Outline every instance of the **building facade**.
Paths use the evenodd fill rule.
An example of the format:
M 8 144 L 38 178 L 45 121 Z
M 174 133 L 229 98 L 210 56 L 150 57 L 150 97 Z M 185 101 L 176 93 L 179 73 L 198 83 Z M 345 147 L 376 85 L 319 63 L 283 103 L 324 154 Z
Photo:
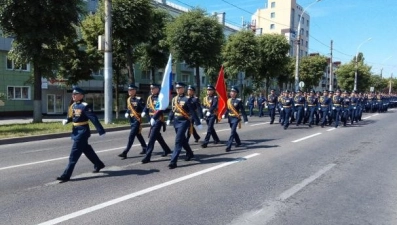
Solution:
M 280 34 L 284 35 L 290 44 L 289 56 L 296 56 L 296 42 L 298 39 L 298 27 L 300 21 L 300 56 L 307 56 L 309 47 L 310 21 L 310 16 L 306 12 L 302 14 L 304 9 L 296 3 L 296 0 L 265 0 L 265 7 L 256 11 L 252 17 L 252 22 L 251 27 L 254 28 L 257 34 L 272 33 Z
M 0 116 L 22 115 L 29 116 L 33 114 L 33 84 L 28 80 L 32 77 L 31 65 L 23 65 L 22 68 L 14 68 L 13 62 L 7 58 L 8 51 L 11 49 L 12 38 L 3 38 L 0 32 L 0 92 L 5 94 L 3 99 L 0 98 Z M 65 80 L 49 80 L 42 78 L 42 114 L 65 114 L 71 99 L 71 91 L 72 87 L 68 87 Z M 84 98 L 88 103 L 92 104 L 95 111 L 104 111 L 104 85 L 103 72 L 100 70 L 97 74 L 93 74 L 91 80 L 79 82 L 78 86 L 89 92 Z M 195 70 L 183 62 L 173 64 L 173 82 L 180 81 L 190 84 L 196 85 Z M 136 84 L 140 89 L 138 94 L 145 97 L 149 94 L 152 79 L 150 71 L 142 71 L 139 65 L 135 65 L 134 69 Z M 176 4 L 163 0 L 152 0 L 154 6 L 167 10 L 173 16 L 177 16 L 190 10 Z M 223 22 L 225 37 L 238 31 L 238 27 L 225 23 L 225 14 L 221 13 L 220 15 L 216 14 L 220 22 Z M 120 94 L 118 99 L 119 107 L 121 110 L 126 108 L 127 88 L 127 84 L 117 87 Z M 95 13 L 98 6 L 98 0 L 90 0 L 85 2 L 87 3 L 87 8 L 90 13 Z M 154 78 L 155 82 L 160 83 L 162 79 L 164 68 L 160 68 L 155 73 Z M 208 82 L 203 69 L 200 69 L 200 83 L 203 88 Z M 116 105 L 116 99 L 112 102 Z

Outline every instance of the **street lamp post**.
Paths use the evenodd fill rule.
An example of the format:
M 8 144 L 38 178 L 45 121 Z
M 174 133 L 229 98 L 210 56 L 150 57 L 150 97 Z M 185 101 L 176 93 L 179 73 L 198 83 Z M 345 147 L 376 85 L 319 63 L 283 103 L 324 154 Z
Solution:
M 358 46 L 356 54 L 355 63 L 355 73 L 354 86 L 354 90 L 357 90 L 357 80 L 358 64 L 358 56 L 360 47 L 365 43 L 371 40 L 373 38 L 369 38 L 363 42 Z
M 301 28 L 301 22 L 302 16 L 308 8 L 316 3 L 322 1 L 320 0 L 316 0 L 305 8 L 304 9 L 300 15 L 299 21 L 298 24 L 297 38 L 296 42 L 297 48 L 296 52 L 295 77 L 295 91 L 298 91 L 299 89 L 299 65 L 300 49 L 300 45 L 301 39 L 300 41 L 301 36 L 300 32 Z

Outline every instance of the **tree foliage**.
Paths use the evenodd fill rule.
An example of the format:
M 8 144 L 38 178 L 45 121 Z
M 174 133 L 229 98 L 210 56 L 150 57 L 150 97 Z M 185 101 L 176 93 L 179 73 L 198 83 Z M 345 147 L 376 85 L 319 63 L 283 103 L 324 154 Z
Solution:
M 167 28 L 167 39 L 175 59 L 179 61 L 184 61 L 189 65 L 195 68 L 196 72 L 196 81 L 197 89 L 200 90 L 200 80 L 199 67 L 204 67 L 211 64 L 214 61 L 216 61 L 220 54 L 224 40 L 223 28 L 222 27 L 215 18 L 207 16 L 204 10 L 198 8 L 182 14 L 175 19 Z
M 362 54 L 363 53 L 360 53 L 358 59 L 357 65 L 356 67 L 355 58 L 349 63 L 342 65 L 335 71 L 337 78 L 338 82 L 338 86 L 342 89 L 349 90 L 353 90 L 354 88 L 355 72 L 357 67 L 357 70 L 357 91 L 362 92 L 369 91 L 371 74 L 371 67 L 365 64 L 364 63 L 364 58 Z
M 34 85 L 34 115 L 33 122 L 42 122 L 41 99 L 42 99 L 41 76 L 51 76 L 54 65 L 58 65 L 60 53 L 57 44 L 65 42 L 65 38 L 75 33 L 75 25 L 77 25 L 80 17 L 83 13 L 84 5 L 82 0 L 75 0 L 61 1 L 47 0 L 25 1 L 3 0 L 0 6 L 0 22 L 4 35 L 15 38 L 10 53 L 10 57 L 18 64 L 33 63 Z
M 247 77 L 249 77 L 255 73 L 258 61 L 258 55 L 259 55 L 257 42 L 254 33 L 251 31 L 241 31 L 229 36 L 229 37 L 222 52 L 222 55 L 224 60 L 225 70 L 229 77 L 234 79 L 239 72 L 246 72 Z
M 381 77 L 378 75 L 372 75 L 370 78 L 370 87 L 374 87 L 375 92 L 376 91 L 383 92 L 389 88 L 389 83 L 390 79 L 386 79 Z
M 327 58 L 324 56 L 317 55 L 313 56 L 310 56 L 302 57 L 300 62 L 299 69 L 299 79 L 305 83 L 305 87 L 310 89 L 316 86 L 317 86 L 325 72 L 325 69 L 327 65 Z

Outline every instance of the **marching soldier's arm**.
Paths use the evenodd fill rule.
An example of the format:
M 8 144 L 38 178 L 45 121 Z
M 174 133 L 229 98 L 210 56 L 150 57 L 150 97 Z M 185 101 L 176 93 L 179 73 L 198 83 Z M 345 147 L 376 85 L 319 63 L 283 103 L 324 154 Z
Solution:
M 170 113 L 169 111 L 168 119 L 166 120 L 173 121 L 175 114 L 174 109 L 175 105 L 174 107 L 174 100 L 175 102 L 174 98 L 177 98 L 177 96 L 173 98 L 171 103 L 172 105 Z
M 149 104 L 146 104 L 142 111 L 143 114 L 144 112 L 148 122 L 149 120 L 150 122 L 149 108 Z M 150 96 L 149 96 L 147 100 L 149 100 Z
M 197 115 L 193 105 L 194 104 L 192 98 L 188 98 L 187 102 L 186 102 L 188 109 L 189 113 L 192 117 L 193 120 L 197 126 L 200 125 L 201 125 L 200 120 Z
M 244 122 L 248 122 L 248 120 L 247 115 L 245 111 L 244 104 L 242 104 L 242 101 L 239 101 L 239 104 L 240 108 L 239 106 L 242 115 L 243 117 Z
M 90 105 L 86 105 L 84 109 L 84 113 L 92 123 L 95 127 L 99 134 L 100 135 L 102 135 L 106 133 L 106 132 L 101 124 L 98 119 L 96 115 L 94 114 L 92 109 Z
M 197 107 L 197 110 L 199 115 L 197 115 L 201 118 L 199 119 L 203 119 L 204 115 L 203 114 L 202 106 L 200 102 L 199 98 L 196 98 L 196 102 L 195 103 Z
M 210 105 L 209 112 L 212 114 L 214 114 L 215 111 L 218 107 L 218 97 L 216 96 L 214 96 L 212 102 L 211 107 Z

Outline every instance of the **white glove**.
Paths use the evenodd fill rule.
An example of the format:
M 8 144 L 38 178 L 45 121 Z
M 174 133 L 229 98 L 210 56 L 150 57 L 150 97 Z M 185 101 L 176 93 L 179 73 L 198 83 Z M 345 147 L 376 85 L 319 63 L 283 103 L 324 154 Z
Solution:
M 141 115 L 142 118 L 145 117 L 146 113 L 144 112 L 142 112 Z
M 201 130 L 203 127 L 201 124 L 196 126 L 198 130 Z
M 225 115 L 222 115 L 222 119 L 226 118 L 225 117 Z
M 318 108 L 318 110 L 321 110 L 321 108 Z
M 211 115 L 210 112 L 207 111 L 206 114 L 207 117 Z
M 306 111 L 307 111 L 307 108 L 303 109 Z
M 243 124 L 248 124 L 248 121 L 247 121 Z
M 167 127 L 170 123 L 170 120 L 167 120 L 166 123 Z
M 200 119 L 200 123 L 203 123 L 204 119 Z
M 207 109 L 203 108 L 202 111 L 204 115 L 207 111 Z
M 68 123 L 68 120 L 64 119 L 63 121 L 62 119 L 62 124 L 65 125 Z
M 268 108 L 267 104 L 265 107 L 266 108 Z
M 152 127 L 155 123 L 155 121 L 152 117 L 150 120 L 150 124 Z
M 332 107 L 333 110 L 335 110 L 335 107 Z
M 285 108 L 281 108 L 281 111 L 285 110 L 283 109 Z
M 356 107 L 353 108 L 356 109 Z
M 125 118 L 129 119 L 127 118 L 129 118 L 129 114 L 127 113 L 125 113 Z

